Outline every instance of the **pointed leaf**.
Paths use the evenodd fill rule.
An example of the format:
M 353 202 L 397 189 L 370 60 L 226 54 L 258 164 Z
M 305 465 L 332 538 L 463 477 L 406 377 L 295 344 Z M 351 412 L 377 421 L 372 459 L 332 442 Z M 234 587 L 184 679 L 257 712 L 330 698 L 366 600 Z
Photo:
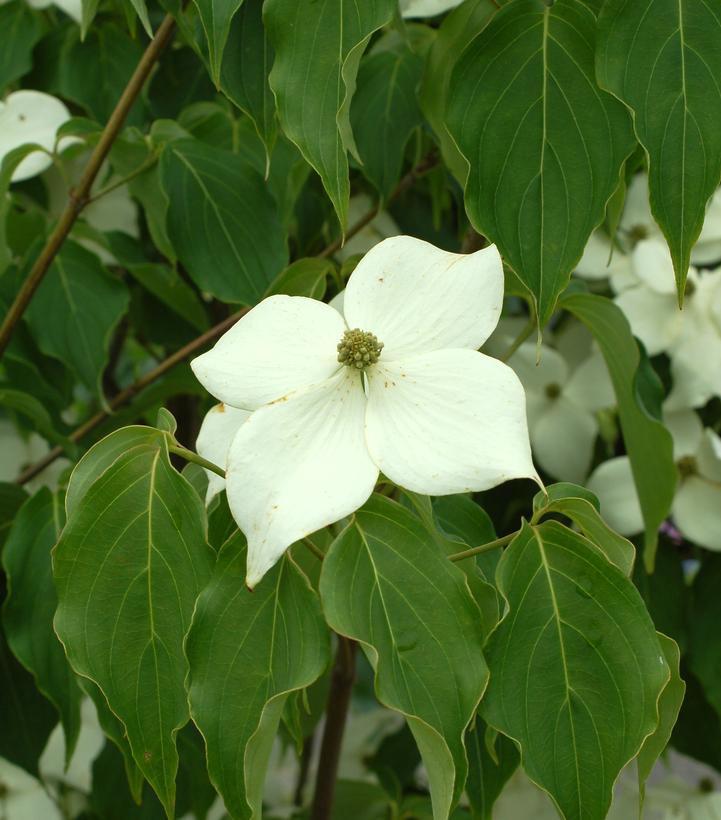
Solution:
M 212 556 L 206 541 L 205 511 L 193 489 L 172 467 L 163 444 L 140 444 L 122 452 L 76 502 L 54 553 L 54 568 L 59 604 L 54 625 L 75 671 L 95 682 L 102 690 L 112 711 L 123 721 L 136 762 L 171 815 L 175 797 L 175 778 L 178 762 L 174 736 L 189 718 L 184 682 L 188 670 L 182 647 L 197 596 L 209 577 Z
M 496 735 L 493 746 L 494 756 L 489 751 L 487 734 L 492 731 L 486 726 L 485 722 L 478 717 L 472 730 L 467 733 L 466 739 L 469 761 L 469 771 L 466 789 L 471 808 L 471 820 L 493 820 L 493 807 L 502 790 L 519 765 L 520 757 L 518 749 L 514 742 L 504 735 Z
M 218 88 L 220 84 L 221 66 L 225 49 L 233 19 L 242 5 L 243 0 L 194 0 L 206 37 L 208 46 L 211 77 Z
M 467 213 L 476 230 L 496 243 L 504 257 L 533 296 L 541 326 L 547 322 L 594 227 L 603 220 L 606 203 L 618 185 L 622 164 L 634 146 L 629 114 L 617 100 L 596 86 L 594 70 L 595 16 L 578 0 L 557 0 L 552 5 L 540 0 L 517 0 L 502 7 L 466 49 L 454 69 L 449 95 L 448 128 L 469 165 L 465 197 Z
M 101 390 L 102 372 L 107 362 L 112 333 L 128 307 L 129 297 L 125 285 L 107 272 L 97 257 L 76 243 L 66 241 L 36 293 L 26 315 L 35 340 L 42 352 L 67 364 L 88 389 L 99 394 Z
M 721 595 L 719 595 L 719 583 L 721 579 L 721 556 L 711 555 L 706 558 L 693 583 L 690 608 L 688 620 L 689 630 L 688 662 L 693 673 L 702 684 L 707 699 L 721 718 L 721 678 L 719 674 L 719 664 L 721 664 L 721 641 L 717 639 L 719 619 L 721 615 Z
M 309 685 L 320 676 L 329 660 L 329 639 L 317 596 L 295 564 L 287 557 L 274 567 L 252 593 L 244 585 L 247 549 L 243 535 L 238 533 L 225 543 L 220 553 L 213 578 L 199 599 L 186 646 L 190 667 L 190 700 L 193 717 L 206 741 L 210 776 L 232 816 L 238 818 L 260 818 L 262 789 L 269 756 L 285 701 L 290 692 Z
M 412 512 L 382 497 L 374 496 L 336 539 L 323 563 L 320 588 L 326 618 L 335 631 L 361 642 L 376 674 L 376 694 L 383 704 L 404 714 L 417 741 L 428 773 L 435 817 L 445 817 L 458 799 L 465 783 L 467 767 L 463 738 L 487 683 L 487 669 L 483 656 L 479 609 L 470 593 L 463 573 L 448 560 L 434 540 Z
M 627 320 L 618 306 L 602 296 L 579 293 L 564 298 L 561 305 L 584 323 L 596 339 L 606 362 L 617 399 L 619 417 L 625 445 L 631 464 L 645 525 L 644 561 L 649 571 L 653 570 L 658 538 L 658 529 L 670 509 L 676 485 L 677 473 L 673 457 L 673 443 L 669 432 L 659 419 L 652 417 L 639 402 L 636 386 L 637 374 L 641 361 L 640 353 Z
M 287 249 L 274 202 L 260 174 L 244 159 L 196 140 L 184 139 L 168 143 L 161 160 L 162 185 L 169 200 L 168 217 L 168 233 L 178 255 L 198 286 L 223 300 L 253 305 L 261 299 L 270 282 L 287 265 Z
M 28 494 L 22 487 L 17 484 L 8 482 L 0 482 L 0 553 L 1 553 L 9 531 L 17 512 L 23 504 L 28 498 Z
M 14 0 L 0 7 L 0 29 L 3 33 L 3 46 L 0 50 L 0 93 L 14 81 L 32 69 L 32 50 L 41 36 L 43 28 L 39 15 L 23 0 Z
M 508 603 L 508 613 L 486 646 L 492 678 L 480 712 L 489 723 L 521 744 L 523 767 L 531 778 L 550 794 L 566 820 L 603 820 L 610 805 L 613 785 L 621 769 L 637 754 L 646 736 L 657 728 L 657 701 L 670 676 L 652 622 L 635 587 L 590 541 L 552 520 L 531 528 L 527 523 L 505 552 L 497 570 L 498 586 Z
M 61 500 L 44 487 L 25 503 L 20 510 L 10 531 L 2 556 L 8 587 L 7 597 L 3 609 L 3 620 L 7 640 L 14 654 L 34 677 L 37 687 L 52 703 L 59 713 L 65 736 L 66 763 L 72 756 L 80 729 L 80 707 L 81 693 L 62 647 L 53 629 L 53 619 L 58 601 L 52 575 L 51 551 L 57 541 L 64 522 L 64 512 Z
M 718 79 L 721 75 L 721 7 L 713 0 L 606 0 L 599 18 L 597 65 L 598 82 L 630 107 L 633 113 L 636 133 L 649 158 L 649 185 L 651 209 L 669 244 L 674 265 L 679 299 L 683 297 L 691 250 L 703 227 L 706 205 L 721 179 L 721 90 Z
M 357 155 L 351 129 L 349 114 L 360 59 L 372 33 L 391 20 L 396 5 L 395 0 L 335 0 L 319 8 L 316 0 L 265 0 L 264 19 L 276 56 L 270 78 L 284 132 L 299 148 L 306 159 L 318 173 L 332 202 L 342 228 L 346 226 L 350 188 L 349 184 L 347 151 Z

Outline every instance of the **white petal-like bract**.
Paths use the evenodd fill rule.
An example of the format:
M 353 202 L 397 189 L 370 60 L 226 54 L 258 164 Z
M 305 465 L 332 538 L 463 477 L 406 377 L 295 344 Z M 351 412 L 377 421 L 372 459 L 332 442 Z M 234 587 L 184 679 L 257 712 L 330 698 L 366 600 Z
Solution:
M 226 470 L 228 452 L 234 437 L 240 427 L 250 415 L 249 411 L 236 408 L 220 403 L 209 410 L 202 423 L 196 442 L 196 450 L 200 456 Z M 214 472 L 206 470 L 208 481 L 206 496 L 206 505 L 210 502 L 214 496 L 224 488 L 225 482 L 223 478 Z
M 346 328 L 341 315 L 327 304 L 308 298 L 279 295 L 266 298 L 223 335 L 212 349 L 193 360 L 191 366 L 197 378 L 210 393 L 221 401 L 232 406 L 252 410 L 300 388 L 322 382 L 338 370 L 337 347 Z
M 526 419 L 524 390 L 513 370 L 497 360 L 471 350 L 457 349 L 436 351 L 395 362 L 381 362 L 369 371 L 366 427 L 369 451 L 382 472 L 399 485 L 418 493 L 439 495 L 487 489 L 512 478 L 537 478 L 532 462 Z
M 371 496 L 379 471 L 369 455 L 364 434 L 365 399 L 360 374 L 345 367 L 323 383 L 299 390 L 255 411 L 235 435 L 229 454 L 226 487 L 231 512 L 248 540 L 247 585 L 252 588 L 295 541 L 354 512 Z
M 447 348 L 479 348 L 497 325 L 502 305 L 504 280 L 501 259 L 494 245 L 471 254 L 457 254 L 446 252 L 424 241 L 404 235 L 384 240 L 369 251 L 352 273 L 345 292 L 344 311 L 348 326 L 374 333 L 384 345 L 383 358 L 391 361 L 414 354 Z
M 609 525 L 619 533 L 627 536 L 641 532 L 644 527 L 643 517 L 634 482 L 630 461 L 626 455 L 605 461 L 596 468 L 585 485 L 599 498 L 601 514 Z

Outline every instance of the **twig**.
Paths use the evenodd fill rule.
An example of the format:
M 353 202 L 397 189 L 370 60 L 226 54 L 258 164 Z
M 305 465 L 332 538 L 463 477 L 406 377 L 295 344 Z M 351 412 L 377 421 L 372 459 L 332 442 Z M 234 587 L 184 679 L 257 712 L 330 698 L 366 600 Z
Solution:
M 244 308 L 226 319 L 180 349 L 128 387 L 109 400 L 107 409 L 100 411 L 73 431 L 69 436 L 70 441 L 76 443 L 93 430 L 109 417 L 112 411 L 119 408 L 186 358 L 216 339 L 240 319 L 250 308 Z M 63 447 L 57 446 L 49 451 L 44 458 L 24 471 L 16 481 L 22 485 L 34 477 L 64 453 Z
M 355 678 L 357 642 L 338 635 L 338 645 L 326 710 L 326 717 L 320 754 L 311 815 L 311 820 L 329 820 L 332 809 L 342 741 Z
M 453 554 L 448 557 L 450 561 L 455 562 L 496 549 L 504 547 L 518 535 L 517 531 L 482 545 L 468 549 L 464 551 Z
M 155 36 L 146 49 L 120 98 L 91 155 L 76 187 L 70 191 L 67 204 L 57 224 L 23 284 L 0 327 L 0 358 L 4 352 L 16 327 L 78 217 L 88 202 L 91 189 L 97 175 L 122 127 L 129 112 L 141 91 L 152 69 L 173 33 L 175 22 L 172 15 L 167 15 L 158 29 Z

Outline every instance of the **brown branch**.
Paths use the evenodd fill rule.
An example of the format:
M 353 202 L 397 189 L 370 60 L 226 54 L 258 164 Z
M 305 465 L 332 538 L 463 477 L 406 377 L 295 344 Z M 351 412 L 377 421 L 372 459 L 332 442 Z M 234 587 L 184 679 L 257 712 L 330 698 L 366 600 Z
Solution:
M 69 436 L 70 441 L 77 443 L 109 417 L 112 411 L 117 409 L 137 395 L 140 391 L 154 382 L 186 358 L 217 339 L 250 309 L 245 307 L 212 328 L 177 351 L 139 379 L 109 400 L 107 409 L 101 410 L 73 431 Z M 64 453 L 63 447 L 57 446 L 52 449 L 39 461 L 24 471 L 16 481 L 22 485 L 34 477 Z
M 70 442 L 77 443 L 109 417 L 112 411 L 117 409 L 163 375 L 174 366 L 220 336 L 251 308 L 245 308 L 228 318 L 223 320 L 201 336 L 186 345 L 141 378 L 109 400 L 107 410 L 100 411 L 73 431 L 69 436 Z M 438 162 L 437 152 L 431 152 L 404 176 L 389 196 L 388 201 L 394 199 L 410 187 L 421 175 L 435 166 Z M 23 484 L 35 477 L 64 453 L 64 449 L 57 445 L 47 453 L 41 460 L 27 468 L 16 481 Z M 370 222 L 378 213 L 380 205 L 371 210 L 347 231 L 346 239 L 351 238 Z M 317 255 L 321 257 L 328 257 L 341 247 L 340 240 L 329 245 Z
M 16 327 L 80 214 L 89 201 L 90 191 L 97 175 L 122 127 L 129 112 L 141 91 L 154 65 L 173 34 L 175 22 L 171 15 L 167 15 L 149 44 L 122 94 L 91 155 L 76 187 L 70 191 L 67 204 L 57 224 L 23 284 L 0 327 L 0 358 L 4 352 Z
M 326 710 L 326 716 L 310 820 L 330 820 L 333 803 L 342 741 L 355 679 L 357 642 L 338 635 L 338 645 Z

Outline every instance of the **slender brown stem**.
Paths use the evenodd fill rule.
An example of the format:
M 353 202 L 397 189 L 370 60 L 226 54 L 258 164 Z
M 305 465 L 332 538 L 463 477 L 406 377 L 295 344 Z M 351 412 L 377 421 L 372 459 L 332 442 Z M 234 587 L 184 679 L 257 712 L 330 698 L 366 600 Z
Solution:
M 107 409 L 101 410 L 73 431 L 69 436 L 70 441 L 77 443 L 109 417 L 112 411 L 117 409 L 189 356 L 214 341 L 240 319 L 250 308 L 244 308 L 218 324 L 177 351 L 139 379 L 109 400 Z M 20 485 L 30 480 L 63 454 L 63 447 L 55 447 L 48 452 L 44 458 L 24 471 L 17 480 Z
M 93 183 L 125 121 L 128 114 L 141 91 L 154 65 L 173 34 L 175 22 L 171 15 L 167 15 L 144 53 L 120 98 L 91 155 L 76 187 L 70 191 L 67 204 L 58 222 L 18 293 L 0 327 L 0 358 L 4 352 L 18 323 L 72 228 L 79 215 L 87 204 Z
M 449 556 L 450 561 L 455 562 L 486 552 L 506 546 L 511 541 L 515 538 L 518 532 L 514 532 L 487 543 L 461 552 L 455 553 Z
M 357 642 L 338 635 L 338 644 L 326 709 L 325 722 L 311 815 L 311 820 L 329 820 L 331 815 L 343 736 L 355 678 Z

